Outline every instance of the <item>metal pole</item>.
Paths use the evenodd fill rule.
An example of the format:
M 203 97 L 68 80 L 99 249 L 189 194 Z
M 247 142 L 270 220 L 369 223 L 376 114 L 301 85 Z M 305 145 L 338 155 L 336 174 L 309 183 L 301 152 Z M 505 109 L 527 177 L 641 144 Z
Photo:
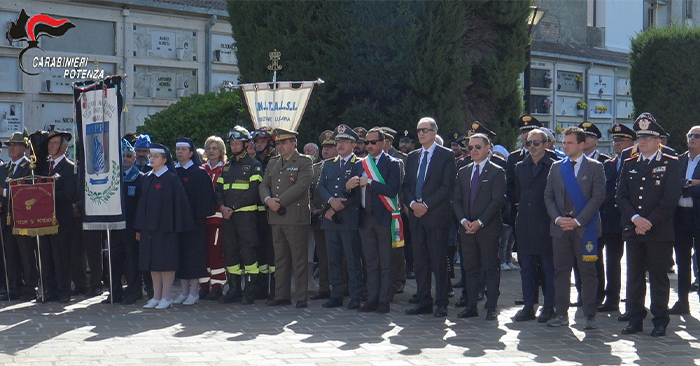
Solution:
M 38 263 L 39 275 L 39 280 L 40 280 L 39 284 L 41 296 L 41 302 L 45 304 L 45 289 L 43 279 L 42 261 L 41 257 L 40 244 L 40 236 L 38 235 L 36 236 L 37 246 Z
M 4 267 L 4 271 L 8 301 L 11 301 L 10 288 L 8 273 L 6 255 L 5 247 L 4 236 L 2 232 L 0 232 L 0 242 L 2 245 L 3 257 Z
M 528 43 L 527 47 L 526 58 L 527 62 L 527 66 L 524 73 L 524 78 L 525 100 L 525 110 L 527 114 L 531 114 L 531 107 L 530 103 L 531 95 L 531 43 Z
M 114 290 L 113 275 L 112 271 L 111 242 L 111 230 L 107 228 L 107 240 L 108 258 L 109 266 L 108 264 L 109 271 L 110 293 L 110 301 L 111 305 L 114 305 Z

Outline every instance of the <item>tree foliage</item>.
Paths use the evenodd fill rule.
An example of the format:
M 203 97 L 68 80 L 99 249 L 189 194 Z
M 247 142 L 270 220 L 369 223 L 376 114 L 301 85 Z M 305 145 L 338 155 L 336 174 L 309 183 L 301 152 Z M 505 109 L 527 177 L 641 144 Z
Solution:
M 252 127 L 250 120 L 237 92 L 223 91 L 218 93 L 197 94 L 182 98 L 176 103 L 146 119 L 144 125 L 137 127 L 138 134 L 149 134 L 153 142 L 161 143 L 173 148 L 177 137 L 191 137 L 197 147 L 202 147 L 206 139 L 213 134 L 223 138 L 233 126 L 239 124 L 248 128 Z
M 639 34 L 632 40 L 630 58 L 630 79 L 635 115 L 645 112 L 651 112 L 663 128 L 671 134 L 668 144 L 680 151 L 685 151 L 687 146 L 685 135 L 692 126 L 697 125 L 700 118 L 700 111 L 691 107 L 697 104 L 698 89 L 700 89 L 700 75 L 697 71 L 700 67 L 700 29 L 675 26 L 661 28 L 650 28 Z
M 436 118 L 443 136 L 454 130 L 463 131 L 476 119 L 503 135 L 502 142 L 511 147 L 515 140 L 515 122 L 522 109 L 518 93 L 518 77 L 525 67 L 525 50 L 528 40 L 526 23 L 530 1 L 514 0 L 437 1 L 250 1 L 229 0 L 228 8 L 235 40 L 242 83 L 270 81 L 272 76 L 266 67 L 270 63 L 268 53 L 275 48 L 283 54 L 278 80 L 314 80 L 321 76 L 327 83 L 315 87 L 299 131 L 301 141 L 315 141 L 323 130 L 332 129 L 340 123 L 368 128 L 385 125 L 397 130 L 414 129 L 419 117 L 430 116 Z

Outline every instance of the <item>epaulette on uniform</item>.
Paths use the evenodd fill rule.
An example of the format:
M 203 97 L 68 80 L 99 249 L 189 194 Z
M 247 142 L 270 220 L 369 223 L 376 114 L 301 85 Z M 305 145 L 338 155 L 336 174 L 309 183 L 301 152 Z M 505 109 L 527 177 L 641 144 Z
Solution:
M 678 157 L 676 156 L 667 154 L 662 152 L 662 156 L 676 160 L 678 160 Z
M 630 157 L 624 160 L 624 162 L 630 161 L 638 159 L 638 156 L 632 156 L 634 157 Z

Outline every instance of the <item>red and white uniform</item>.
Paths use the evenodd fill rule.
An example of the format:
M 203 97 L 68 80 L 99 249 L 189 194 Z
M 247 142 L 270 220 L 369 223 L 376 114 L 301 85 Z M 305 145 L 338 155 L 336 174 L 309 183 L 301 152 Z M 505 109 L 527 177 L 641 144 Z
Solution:
M 207 229 L 207 235 L 208 269 L 209 277 L 201 278 L 199 283 L 208 283 L 211 285 L 219 285 L 223 286 L 226 282 L 226 271 L 223 250 L 223 239 L 221 229 L 220 231 L 223 218 L 218 206 L 216 210 L 214 215 L 207 217 L 206 221 Z M 202 165 L 210 176 L 214 188 L 216 186 L 216 182 L 222 172 L 224 164 L 220 161 L 216 166 L 212 167 L 208 162 Z

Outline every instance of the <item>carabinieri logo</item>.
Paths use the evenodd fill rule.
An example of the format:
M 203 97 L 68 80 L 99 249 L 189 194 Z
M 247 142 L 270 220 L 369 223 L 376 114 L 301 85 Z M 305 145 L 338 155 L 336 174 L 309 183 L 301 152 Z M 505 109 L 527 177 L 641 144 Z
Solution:
M 42 72 L 30 73 L 24 67 L 22 59 L 24 53 L 33 48 L 37 48 L 44 51 L 38 44 L 38 38 L 42 36 L 59 37 L 63 35 L 70 29 L 76 26 L 67 19 L 55 19 L 47 15 L 40 14 L 29 17 L 23 8 L 16 22 L 9 22 L 8 30 L 5 37 L 11 42 L 18 41 L 28 41 L 28 46 L 21 51 L 19 55 L 19 66 L 22 71 L 29 75 L 37 75 Z

